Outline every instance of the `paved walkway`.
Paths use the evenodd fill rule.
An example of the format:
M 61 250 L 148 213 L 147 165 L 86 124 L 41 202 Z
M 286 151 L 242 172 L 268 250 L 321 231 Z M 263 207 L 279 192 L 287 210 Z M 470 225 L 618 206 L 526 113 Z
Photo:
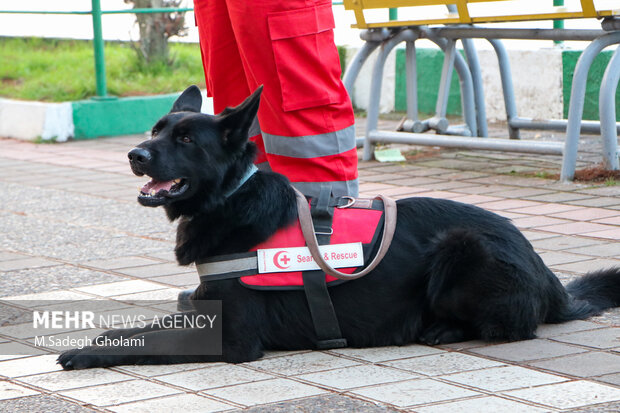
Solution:
M 162 411 L 215 411 L 244 408 L 265 412 L 313 412 L 336 411 L 377 412 L 402 411 L 429 412 L 531 412 L 554 411 L 615 412 L 620 410 L 620 310 L 616 309 L 586 321 L 540 327 L 536 340 L 515 343 L 491 344 L 476 341 L 438 347 L 419 346 L 271 353 L 260 361 L 238 365 L 204 364 L 161 366 L 130 366 L 70 372 L 60 371 L 54 355 L 0 356 L 0 411 L 43 411 L 66 412 L 99 411 L 129 412 Z M 194 269 L 177 267 L 173 258 L 174 226 L 167 222 L 162 210 L 140 207 L 135 201 L 136 191 L 145 179 L 134 177 L 129 170 L 125 153 L 143 137 L 131 136 L 54 145 L 38 145 L 0 139 L 0 298 L 115 298 L 174 299 L 179 289 L 196 284 Z M 538 177 L 559 170 L 559 157 L 466 151 L 426 149 L 408 154 L 416 159 L 404 164 L 361 163 L 359 172 L 363 194 L 385 193 L 395 197 L 424 196 L 448 198 L 477 205 L 511 218 L 563 282 L 597 268 L 620 265 L 620 184 L 562 184 Z M 23 318 L 0 320 L 0 355 L 5 344 Z M 579 164 L 584 167 L 593 161 L 592 153 L 586 151 Z

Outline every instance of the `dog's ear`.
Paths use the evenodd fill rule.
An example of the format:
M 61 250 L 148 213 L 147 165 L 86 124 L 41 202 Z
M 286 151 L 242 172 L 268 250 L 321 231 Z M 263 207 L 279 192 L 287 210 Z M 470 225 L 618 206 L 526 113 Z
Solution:
M 222 135 L 225 145 L 240 146 L 248 140 L 248 132 L 257 114 L 263 87 L 261 84 L 246 100 L 236 107 L 232 108 L 227 108 L 218 115 L 220 125 L 222 131 Z
M 200 90 L 196 85 L 192 85 L 185 90 L 174 103 L 172 108 L 170 112 L 180 112 L 184 111 L 191 112 L 200 112 L 202 103 L 202 96 Z

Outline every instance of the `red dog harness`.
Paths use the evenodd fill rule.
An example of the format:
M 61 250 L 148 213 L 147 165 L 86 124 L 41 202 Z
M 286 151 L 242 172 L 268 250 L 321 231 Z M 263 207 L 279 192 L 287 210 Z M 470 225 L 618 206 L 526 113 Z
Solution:
M 274 289 L 285 289 L 289 290 L 304 289 L 303 273 L 308 271 L 283 271 L 287 268 L 292 267 L 294 262 L 306 259 L 306 256 L 300 257 L 289 252 L 290 248 L 305 247 L 305 241 L 301 229 L 300 224 L 297 220 L 287 227 L 279 230 L 268 239 L 252 248 L 250 252 L 212 257 L 208 260 L 197 265 L 201 281 L 213 281 L 234 278 L 238 278 L 241 284 L 249 288 L 265 290 Z M 347 198 L 338 198 L 335 202 L 341 204 L 333 209 L 333 220 L 330 230 L 329 245 L 337 244 L 362 243 L 364 264 L 367 264 L 373 256 L 383 228 L 383 210 L 381 202 L 374 202 L 368 205 L 360 205 L 344 206 L 350 203 Z M 282 271 L 274 272 L 259 272 L 258 255 L 263 249 L 276 249 L 282 251 L 274 260 L 276 265 L 282 267 Z M 325 281 L 330 286 L 339 284 L 345 281 L 325 274 Z M 340 268 L 341 272 L 350 273 L 356 271 L 359 267 Z M 320 237 L 323 232 L 319 229 L 316 234 Z
M 344 209 L 335 208 L 334 213 L 332 227 L 333 232 L 330 238 L 330 244 L 341 244 L 361 242 L 364 250 L 364 257 L 369 257 L 380 233 L 379 223 L 381 223 L 382 210 L 360 209 L 353 207 Z M 307 256 L 287 253 L 290 247 L 302 247 L 306 245 L 299 222 L 295 221 L 292 225 L 278 231 L 269 239 L 253 248 L 252 251 L 267 249 L 279 249 L 283 252 L 275 255 L 275 264 L 285 268 L 305 260 Z M 240 277 L 240 282 L 249 288 L 268 289 L 273 287 L 302 288 L 303 284 L 302 271 L 292 271 L 294 272 L 261 273 Z M 330 286 L 337 281 L 342 281 L 326 274 L 326 281 Z M 340 271 L 347 273 L 355 272 L 356 267 L 349 268 L 341 268 Z
M 207 282 L 235 278 L 247 288 L 266 290 L 299 289 L 305 292 L 317 339 L 317 347 L 321 349 L 347 347 L 346 339 L 342 338 L 338 322 L 327 287 L 337 285 L 348 281 L 327 275 L 317 266 L 301 271 L 293 264 L 298 264 L 305 268 L 314 264 L 312 255 L 303 248 L 306 244 L 300 223 L 297 219 L 293 224 L 278 231 L 267 240 L 253 248 L 250 252 L 213 257 L 202 263 L 197 263 L 197 270 L 201 280 Z M 340 260 L 340 272 L 344 274 L 352 274 L 362 267 L 368 266 L 376 252 L 384 225 L 384 203 L 377 200 L 356 200 L 350 197 L 336 198 L 331 197 L 331 188 L 326 186 L 321 188 L 320 196 L 310 202 L 312 219 L 316 240 L 321 247 L 321 257 L 331 264 Z M 345 267 L 352 262 L 356 262 L 355 266 Z M 335 248 L 347 248 L 344 250 L 332 251 Z M 298 205 L 303 209 L 303 199 Z

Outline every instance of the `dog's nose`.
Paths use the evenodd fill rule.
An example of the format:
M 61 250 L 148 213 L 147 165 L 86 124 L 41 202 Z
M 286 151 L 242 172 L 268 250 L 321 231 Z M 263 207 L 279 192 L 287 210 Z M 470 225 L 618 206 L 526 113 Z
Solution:
M 143 165 L 149 162 L 152 158 L 151 154 L 147 149 L 141 148 L 133 148 L 128 154 L 129 161 L 134 164 Z

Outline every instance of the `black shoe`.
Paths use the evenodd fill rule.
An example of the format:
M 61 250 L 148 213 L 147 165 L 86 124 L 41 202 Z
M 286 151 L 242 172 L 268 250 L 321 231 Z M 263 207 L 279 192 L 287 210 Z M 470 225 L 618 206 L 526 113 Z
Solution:
M 188 312 L 194 310 L 192 303 L 191 297 L 195 290 L 196 289 L 187 289 L 182 291 L 178 294 L 177 305 L 177 310 L 181 312 Z

